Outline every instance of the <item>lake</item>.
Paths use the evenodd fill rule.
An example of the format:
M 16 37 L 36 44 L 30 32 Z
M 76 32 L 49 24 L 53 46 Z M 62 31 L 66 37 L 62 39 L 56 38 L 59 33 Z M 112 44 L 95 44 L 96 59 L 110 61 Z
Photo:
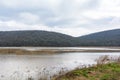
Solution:
M 64 71 L 68 71 L 76 68 L 77 67 L 78 67 L 90 64 L 90 65 L 95 64 L 96 64 L 96 59 L 103 55 L 118 56 L 120 56 L 120 52 L 68 52 L 68 53 L 50 54 L 33 55 L 13 55 L 15 54 L 7 55 L 0 55 L 0 80 L 28 80 L 28 78 L 32 78 L 34 80 L 39 80 L 41 78 L 47 78 L 47 80 L 50 80 L 50 77 L 56 74 L 59 74 L 61 70 Z M 47 49 L 83 49 L 81 50 L 85 49 L 85 50 L 89 49 L 96 50 L 96 49 L 101 50 L 117 50 L 120 48 L 105 48 L 93 47 L 89 48 L 81 47 L 68 47 L 64 48 L 58 47 L 60 48 L 52 47 L 53 48 L 49 47 L 50 48 L 44 47 L 11 47 L 13 48 L 17 48 L 30 50 Z M 5 47 L 8 48 L 10 47 Z

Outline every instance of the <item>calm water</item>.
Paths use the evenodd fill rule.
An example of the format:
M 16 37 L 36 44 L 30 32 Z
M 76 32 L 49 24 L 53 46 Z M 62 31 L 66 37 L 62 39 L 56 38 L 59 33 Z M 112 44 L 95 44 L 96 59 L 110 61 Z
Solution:
M 64 53 L 60 54 L 46 55 L 0 55 L 0 80 L 27 80 L 28 77 L 31 77 L 35 80 L 37 80 L 41 78 L 42 77 L 47 77 L 48 79 L 49 80 L 49 77 L 55 74 L 58 74 L 61 69 L 65 71 L 67 71 L 75 68 L 82 65 L 92 64 L 96 64 L 95 59 L 96 59 L 101 56 L 103 55 L 120 56 L 120 52 L 109 52 L 105 53 L 105 52 L 100 53 L 95 52 L 93 53 L 89 52 L 85 53 L 84 51 L 84 53 L 80 52 L 81 53 Z M 34 48 L 29 48 L 32 49 Z M 27 49 L 29 49 L 28 47 Z

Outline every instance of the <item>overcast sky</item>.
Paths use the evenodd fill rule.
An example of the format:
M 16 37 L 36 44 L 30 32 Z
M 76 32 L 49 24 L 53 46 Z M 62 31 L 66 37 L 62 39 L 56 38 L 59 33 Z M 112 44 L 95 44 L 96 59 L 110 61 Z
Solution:
M 0 31 L 22 30 L 43 30 L 59 32 L 67 34 L 74 36 L 79 36 L 84 35 L 95 32 L 106 30 L 115 29 L 119 29 L 120 27 L 120 0 L 0 0 Z

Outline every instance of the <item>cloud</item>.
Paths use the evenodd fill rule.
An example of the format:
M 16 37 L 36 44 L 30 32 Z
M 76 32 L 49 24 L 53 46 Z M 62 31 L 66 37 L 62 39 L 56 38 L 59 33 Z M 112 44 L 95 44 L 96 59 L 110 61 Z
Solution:
M 13 20 L 9 21 L 0 21 L 0 29 L 1 31 L 5 31 L 8 30 L 6 31 L 19 30 L 39 30 L 52 31 L 61 33 L 70 35 L 78 37 L 77 36 L 85 35 L 96 32 L 101 31 L 113 29 L 118 28 L 120 28 L 120 23 L 119 25 L 120 18 L 114 18 L 110 19 L 108 18 L 102 22 L 101 21 L 102 21 L 102 19 L 95 22 L 93 20 L 93 22 L 97 24 L 90 23 L 90 24 L 83 25 L 83 27 L 76 26 L 72 27 L 60 27 L 58 26 L 50 27 L 43 24 L 28 24 L 17 22 Z M 106 25 L 101 25 L 104 21 L 104 24 L 108 24 Z M 102 23 L 98 23 L 99 22 L 101 22 Z M 110 27 L 105 27 L 108 26 Z M 89 27 L 86 27 L 87 26 Z
M 51 8 L 51 9 L 58 5 L 60 1 L 61 0 L 55 1 L 57 0 L 0 0 L 0 6 L 7 7 L 5 8 L 18 9 L 34 9 L 47 8 Z M 47 6 L 49 7 L 46 7 Z
M 79 34 L 84 34 L 86 31 L 87 30 L 83 28 L 79 28 L 79 27 L 75 29 L 72 27 L 66 27 L 63 29 L 60 27 L 54 26 L 56 27 L 51 27 L 40 24 L 31 25 L 30 23 L 30 25 L 28 24 L 20 23 L 13 20 L 9 21 L 5 21 L 7 22 L 3 21 L 0 21 L 0 29 L 1 31 L 5 31 L 20 30 L 43 30 L 50 31 L 59 32 L 65 34 L 72 35 L 73 36 L 77 36 L 75 35 L 79 36 Z
M 106 17 L 112 17 L 110 16 L 115 17 L 120 17 L 120 0 L 101 0 L 99 4 L 99 7 L 96 9 L 92 10 L 88 10 L 82 14 L 85 16 L 93 19 L 98 19 Z
M 0 30 L 41 30 L 45 30 L 59 32 L 75 36 L 79 36 L 95 32 L 112 29 L 120 28 L 120 0 L 0 0 Z
M 25 23 L 30 24 L 34 24 L 39 22 L 39 16 L 31 13 L 25 12 L 23 12 L 18 15 L 20 20 Z

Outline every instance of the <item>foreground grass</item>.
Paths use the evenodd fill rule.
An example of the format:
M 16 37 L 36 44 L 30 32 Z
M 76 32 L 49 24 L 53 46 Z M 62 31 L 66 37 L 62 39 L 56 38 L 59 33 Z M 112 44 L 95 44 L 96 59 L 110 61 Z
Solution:
M 72 71 L 67 73 L 64 75 L 58 77 L 52 80 L 120 80 L 120 63 L 114 62 L 115 63 L 110 63 L 106 64 L 98 65 L 92 67 L 80 69 L 76 69 Z

